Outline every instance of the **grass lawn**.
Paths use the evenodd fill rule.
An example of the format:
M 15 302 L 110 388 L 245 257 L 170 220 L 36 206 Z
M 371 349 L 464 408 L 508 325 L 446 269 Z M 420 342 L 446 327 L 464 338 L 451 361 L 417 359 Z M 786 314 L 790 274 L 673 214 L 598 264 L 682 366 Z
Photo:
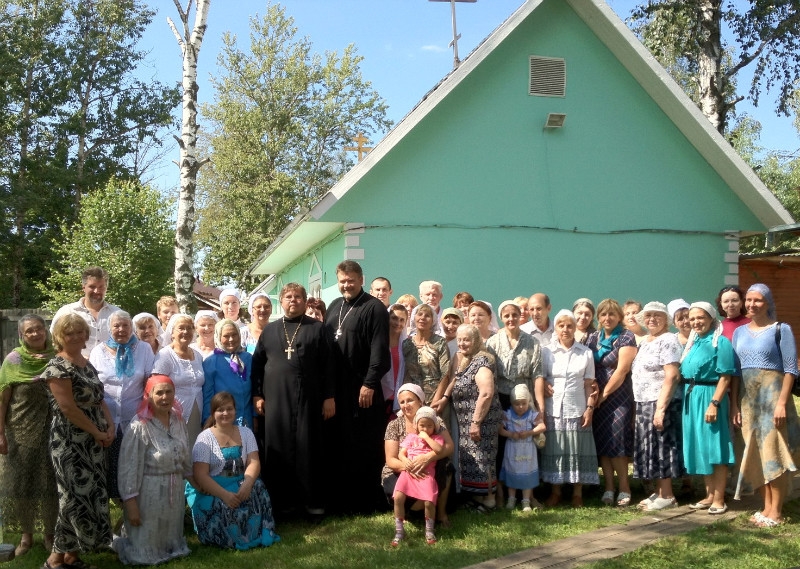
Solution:
M 461 510 L 451 514 L 452 528 L 437 531 L 439 542 L 431 547 L 424 542 L 424 523 L 418 519 L 407 523 L 407 539 L 397 549 L 388 545 L 395 531 L 390 513 L 358 517 L 329 517 L 320 526 L 297 521 L 280 524 L 277 529 L 283 541 L 273 547 L 242 552 L 229 551 L 201 545 L 191 530 L 186 529 L 192 555 L 163 565 L 169 569 L 218 569 L 232 567 L 237 569 L 326 568 L 367 568 L 418 569 L 425 566 L 440 569 L 459 568 L 609 525 L 623 524 L 644 514 L 633 508 L 620 509 L 604 506 L 599 502 L 600 491 L 586 489 L 585 494 L 587 507 L 577 510 L 565 507 L 524 514 L 518 509 L 512 512 L 501 509 L 489 514 L 478 514 Z M 800 524 L 789 523 L 777 529 L 765 530 L 750 527 L 745 514 L 733 521 L 720 523 L 682 536 L 669 538 L 620 558 L 584 566 L 588 569 L 647 568 L 662 567 L 668 558 L 671 567 L 756 569 L 785 568 L 800 564 Z M 5 565 L 9 569 L 36 569 L 41 567 L 47 555 L 37 534 L 35 545 L 28 554 Z M 84 559 L 101 569 L 115 569 L 124 567 L 111 552 L 86 554 Z M 786 516 L 794 521 L 800 519 L 800 500 L 787 503 Z M 5 542 L 17 543 L 19 535 L 7 532 Z

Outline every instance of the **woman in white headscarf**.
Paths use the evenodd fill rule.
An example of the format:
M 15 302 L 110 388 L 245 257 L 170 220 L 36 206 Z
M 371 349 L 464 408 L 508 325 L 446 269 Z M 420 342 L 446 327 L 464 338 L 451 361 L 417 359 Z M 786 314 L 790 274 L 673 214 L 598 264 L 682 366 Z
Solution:
M 220 309 L 223 313 L 223 317 L 232 320 L 239 327 L 245 326 L 245 323 L 240 319 L 241 300 L 241 296 L 238 290 L 233 288 L 223 289 L 219 296 Z
M 215 311 L 209 310 L 199 310 L 194 318 L 194 322 L 197 335 L 195 341 L 189 346 L 200 352 L 204 359 L 213 354 L 215 348 L 214 335 L 214 329 L 219 319 Z
M 681 359 L 681 373 L 684 379 L 684 399 L 682 426 L 684 464 L 689 475 L 704 475 L 707 496 L 689 507 L 698 510 L 708 510 L 708 514 L 717 515 L 726 512 L 725 489 L 729 467 L 734 464 L 734 454 L 729 425 L 730 400 L 727 394 L 731 379 L 737 372 L 734 352 L 729 340 L 722 335 L 722 326 L 717 320 L 717 313 L 713 306 L 706 302 L 695 302 L 690 306 L 689 315 L 692 331 Z
M 163 347 L 164 343 L 163 339 L 164 333 L 160 322 L 153 314 L 142 312 L 133 317 L 132 321 L 134 333 L 139 340 L 148 344 L 151 348 L 154 355 Z

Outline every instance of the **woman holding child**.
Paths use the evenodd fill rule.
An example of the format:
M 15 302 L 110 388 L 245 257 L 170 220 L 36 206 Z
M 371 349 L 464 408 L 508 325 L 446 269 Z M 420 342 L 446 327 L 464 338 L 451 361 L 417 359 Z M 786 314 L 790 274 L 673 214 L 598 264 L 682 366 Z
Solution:
M 381 482 L 388 499 L 394 495 L 397 480 L 402 472 L 407 472 L 413 476 L 424 472 L 432 461 L 437 461 L 435 477 L 439 491 L 439 498 L 437 502 L 437 519 L 442 525 L 449 526 L 449 521 L 445 507 L 449 488 L 449 476 L 447 472 L 448 459 L 453 453 L 454 446 L 452 438 L 440 418 L 437 417 L 435 434 L 443 436 L 444 444 L 439 452 L 415 458 L 400 458 L 400 445 L 408 433 L 416 433 L 414 421 L 417 412 L 424 404 L 424 393 L 421 387 L 411 382 L 400 386 L 397 397 L 401 413 L 387 427 L 384 441 L 386 461 L 381 477 Z M 423 503 L 411 504 L 410 510 L 422 509 Z

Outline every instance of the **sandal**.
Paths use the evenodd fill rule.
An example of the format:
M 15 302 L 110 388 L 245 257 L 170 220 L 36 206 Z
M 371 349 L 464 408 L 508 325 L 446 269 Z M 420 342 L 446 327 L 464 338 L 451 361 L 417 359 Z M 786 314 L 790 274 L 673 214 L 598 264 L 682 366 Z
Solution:
M 631 494 L 627 492 L 620 492 L 618 496 L 617 503 L 617 507 L 628 507 L 631 503 Z
M 485 514 L 489 512 L 486 506 L 482 503 L 476 500 L 472 499 L 465 503 L 464 507 L 470 511 L 474 513 Z
M 26 541 L 21 541 L 19 545 L 15 549 L 14 553 L 15 557 L 19 557 L 28 553 L 33 543 Z
M 689 505 L 688 507 L 693 510 L 701 510 L 710 509 L 711 505 L 711 503 L 706 503 L 701 501 Z
M 782 525 L 782 521 L 775 520 L 771 518 L 762 515 L 760 520 L 756 524 L 757 527 L 762 528 L 773 528 Z
M 604 492 L 602 496 L 601 501 L 606 505 L 612 505 L 614 501 L 614 492 L 613 490 L 609 490 Z

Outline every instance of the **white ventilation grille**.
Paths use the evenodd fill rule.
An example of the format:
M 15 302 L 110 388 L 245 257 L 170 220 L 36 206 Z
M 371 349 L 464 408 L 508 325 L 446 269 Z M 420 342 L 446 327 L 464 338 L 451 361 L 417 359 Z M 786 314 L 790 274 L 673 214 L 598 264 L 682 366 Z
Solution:
M 538 56 L 530 56 L 530 73 L 529 94 L 533 96 L 565 97 L 566 83 L 566 67 L 565 60 L 561 58 L 554 58 Z

